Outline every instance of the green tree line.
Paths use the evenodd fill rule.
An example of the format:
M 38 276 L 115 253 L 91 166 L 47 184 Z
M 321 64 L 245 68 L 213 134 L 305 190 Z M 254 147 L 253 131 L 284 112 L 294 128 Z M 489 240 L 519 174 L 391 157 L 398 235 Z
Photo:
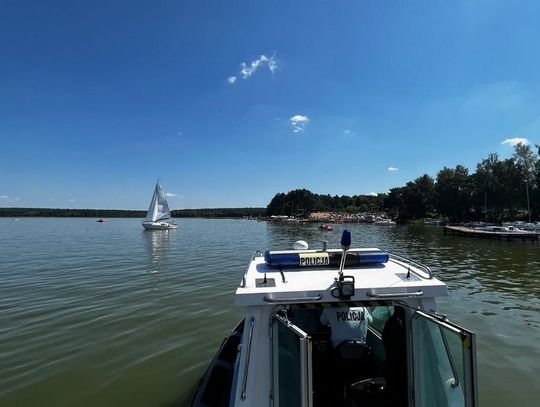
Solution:
M 79 217 L 112 218 L 119 217 L 142 218 L 146 217 L 146 211 L 141 210 L 137 210 L 75 209 L 45 208 L 0 208 L 0 217 Z M 264 216 L 266 212 L 266 208 L 212 208 L 208 209 L 191 209 L 173 210 L 170 216 L 179 218 L 184 217 L 234 218 L 245 217 L 259 217 Z
M 502 160 L 495 152 L 476 165 L 476 171 L 471 174 L 465 166 L 459 165 L 454 168 L 442 168 L 434 178 L 426 173 L 403 186 L 390 189 L 389 193 L 376 196 L 359 195 L 349 196 L 335 196 L 315 194 L 305 189 L 300 189 L 275 195 L 267 207 L 267 215 L 303 215 L 316 211 L 349 212 L 347 213 L 384 211 L 400 221 L 405 221 L 430 217 L 443 217 L 452 222 L 478 220 L 496 222 L 504 220 L 522 220 L 537 219 L 540 213 L 540 146 L 536 145 L 536 153 L 530 145 L 517 144 L 512 157 Z
M 267 207 L 267 216 L 280 215 L 298 216 L 307 215 L 313 212 L 321 211 L 344 212 L 349 213 L 381 211 L 383 203 L 381 196 L 361 195 L 348 196 L 344 195 L 340 196 L 322 195 L 313 193 L 306 189 L 298 189 L 285 193 L 279 193 L 275 195 Z
M 97 217 L 107 218 L 122 217 L 133 217 L 144 218 L 146 215 L 146 211 L 130 210 L 118 210 L 102 209 L 98 210 L 94 209 L 72 209 L 50 208 L 23 208 L 14 207 L 10 208 L 0 208 L 0 217 Z
M 176 218 L 189 217 L 216 218 L 228 218 L 251 217 L 264 217 L 266 213 L 266 208 L 214 208 L 173 210 L 171 213 L 172 217 Z

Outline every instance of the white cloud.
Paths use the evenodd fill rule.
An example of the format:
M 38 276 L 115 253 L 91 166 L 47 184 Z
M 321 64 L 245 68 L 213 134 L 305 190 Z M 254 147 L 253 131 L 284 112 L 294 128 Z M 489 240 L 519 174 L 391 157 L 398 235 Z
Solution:
M 289 119 L 294 133 L 299 133 L 304 131 L 306 127 L 310 120 L 307 116 L 301 115 L 294 115 Z
M 371 192 L 367 195 L 372 196 L 378 196 L 378 193 L 374 192 Z
M 10 202 L 20 201 L 21 198 L 20 197 L 16 197 L 5 195 L 0 195 L 0 199 L 9 201 Z
M 69 199 L 68 202 L 76 202 L 76 199 Z
M 521 138 L 515 137 L 516 138 L 512 138 L 504 140 L 501 144 L 507 144 L 513 146 L 517 145 L 518 144 L 522 144 L 526 145 L 529 144 L 529 140 L 525 138 Z
M 391 172 L 395 172 L 399 170 L 399 168 L 391 166 L 387 168 L 387 171 Z
M 246 63 L 242 63 L 241 66 L 242 67 L 241 72 L 243 79 L 247 79 L 257 71 L 259 67 L 266 65 L 273 74 L 277 69 L 277 63 L 275 59 L 275 55 L 268 57 L 265 55 L 261 55 L 259 58 L 253 61 L 248 65 Z
M 176 194 L 177 193 L 170 193 L 169 192 L 165 193 L 166 198 L 167 197 L 171 197 L 184 198 L 184 196 Z
M 240 64 L 241 68 L 240 72 L 242 79 L 247 79 L 253 75 L 259 68 L 265 66 L 269 69 L 272 74 L 278 69 L 278 65 L 275 58 L 275 54 L 269 57 L 263 54 L 259 58 L 254 60 L 249 63 L 243 62 Z M 227 78 L 229 84 L 233 84 L 238 80 L 238 76 L 234 75 Z

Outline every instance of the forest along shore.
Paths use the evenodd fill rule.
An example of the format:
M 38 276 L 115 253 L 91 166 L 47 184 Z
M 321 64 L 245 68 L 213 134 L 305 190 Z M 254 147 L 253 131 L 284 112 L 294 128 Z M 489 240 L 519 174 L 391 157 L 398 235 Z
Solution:
M 12 208 L 0 208 L 0 217 L 10 217 L 14 218 L 23 217 L 79 217 L 112 218 L 144 218 L 146 215 L 146 210 L 124 210 L 102 209 L 73 209 L 51 208 L 23 208 L 16 207 Z M 259 217 L 265 216 L 266 208 L 210 208 L 208 209 L 191 209 L 173 210 L 171 213 L 173 218 L 182 218 L 191 217 L 198 218 L 202 217 L 215 218 L 226 218 Z

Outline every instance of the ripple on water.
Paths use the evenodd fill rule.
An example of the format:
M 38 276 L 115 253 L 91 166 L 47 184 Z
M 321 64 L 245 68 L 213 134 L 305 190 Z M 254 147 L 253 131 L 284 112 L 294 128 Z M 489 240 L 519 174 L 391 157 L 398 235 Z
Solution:
M 511 384 L 517 389 L 530 389 L 518 395 L 516 405 L 533 405 L 540 396 L 533 378 L 540 376 L 540 369 L 529 355 L 540 354 L 540 345 L 533 339 L 540 337 L 540 290 L 536 270 L 540 269 L 539 245 L 486 241 L 444 236 L 440 228 L 398 227 L 384 229 L 369 225 L 337 225 L 334 233 L 321 234 L 316 225 L 287 225 L 235 220 L 217 220 L 181 219 L 177 231 L 143 232 L 138 219 L 112 219 L 105 225 L 97 224 L 94 219 L 24 219 L 18 222 L 0 219 L 0 367 L 0 405 L 21 407 L 39 405 L 159 406 L 186 397 L 204 370 L 223 338 L 242 317 L 242 310 L 234 306 L 234 292 L 249 258 L 256 249 L 288 247 L 293 240 L 304 239 L 318 247 L 322 238 L 327 239 L 330 246 L 339 246 L 340 230 L 346 227 L 352 230 L 355 245 L 381 248 L 400 253 L 432 266 L 436 275 L 448 284 L 450 297 L 440 301 L 441 310 L 453 320 L 478 332 L 481 400 L 484 404 L 508 400 L 503 390 Z

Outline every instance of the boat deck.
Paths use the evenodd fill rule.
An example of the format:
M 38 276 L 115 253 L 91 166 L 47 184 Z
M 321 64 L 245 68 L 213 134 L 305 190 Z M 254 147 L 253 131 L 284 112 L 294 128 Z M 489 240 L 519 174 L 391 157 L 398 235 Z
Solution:
M 253 258 L 246 271 L 240 287 L 236 290 L 236 304 L 241 305 L 269 305 L 279 303 L 339 302 L 332 294 L 332 290 L 335 286 L 335 280 L 338 275 L 338 267 L 321 266 L 315 267 L 272 267 L 267 264 L 261 254 Z M 447 296 L 447 289 L 446 285 L 432 276 L 430 271 L 427 267 L 411 263 L 398 256 L 391 255 L 388 262 L 345 267 L 343 275 L 354 277 L 355 296 L 351 297 L 351 301 L 374 301 L 388 299 L 416 297 L 432 297 Z

